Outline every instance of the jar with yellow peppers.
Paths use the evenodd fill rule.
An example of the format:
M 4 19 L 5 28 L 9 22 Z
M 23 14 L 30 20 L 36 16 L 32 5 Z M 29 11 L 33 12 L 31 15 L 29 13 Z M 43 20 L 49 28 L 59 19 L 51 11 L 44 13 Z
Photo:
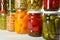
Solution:
M 14 25 L 15 21 L 15 10 L 8 10 L 7 17 L 6 16 L 7 22 L 7 30 L 10 31 L 14 31 L 15 27 Z
M 17 10 L 15 16 L 15 32 L 19 34 L 26 34 L 27 32 L 27 23 L 28 25 L 27 21 L 28 15 L 27 16 L 27 11 L 25 11 Z
M 41 10 L 42 9 L 43 1 L 44 0 L 27 0 L 27 10 Z
M 28 34 L 31 36 L 36 37 L 40 37 L 42 33 L 42 13 L 39 11 L 33 11 L 35 12 L 32 11 L 28 11 L 29 15 L 28 22 Z

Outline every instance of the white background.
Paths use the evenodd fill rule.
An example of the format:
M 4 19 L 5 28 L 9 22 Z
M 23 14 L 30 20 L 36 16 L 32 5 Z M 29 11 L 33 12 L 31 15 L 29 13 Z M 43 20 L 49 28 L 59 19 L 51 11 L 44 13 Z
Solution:
M 42 37 L 32 37 L 26 34 L 18 34 L 14 32 L 10 32 L 5 30 L 0 30 L 0 40 L 44 40 L 44 38 Z

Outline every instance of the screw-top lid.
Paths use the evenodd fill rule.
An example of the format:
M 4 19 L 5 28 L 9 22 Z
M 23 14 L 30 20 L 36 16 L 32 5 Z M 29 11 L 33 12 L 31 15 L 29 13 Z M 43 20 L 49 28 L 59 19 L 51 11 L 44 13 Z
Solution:
M 11 13 L 12 12 L 17 12 L 14 10 L 9 10 L 7 11 Z
M 1 13 L 7 12 L 4 10 L 0 10 L 0 14 Z

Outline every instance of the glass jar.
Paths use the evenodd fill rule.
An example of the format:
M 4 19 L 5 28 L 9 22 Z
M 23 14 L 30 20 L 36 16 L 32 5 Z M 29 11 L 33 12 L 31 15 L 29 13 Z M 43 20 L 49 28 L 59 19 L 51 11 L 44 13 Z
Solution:
M 26 0 L 15 0 L 15 9 L 18 10 L 22 10 L 22 11 L 27 9 L 27 7 Z
M 15 24 L 15 10 L 9 10 L 7 14 L 7 18 L 6 16 L 7 22 L 7 30 L 10 31 L 14 31 L 15 29 L 14 22 Z
M 7 7 L 8 5 L 8 8 L 7 10 L 15 10 L 15 0 L 6 0 L 8 3 Z
M 37 37 L 41 36 L 42 32 L 42 13 L 40 12 L 35 12 L 37 11 L 33 12 L 29 11 L 31 12 L 27 12 L 29 13 L 28 24 L 28 33 L 30 36 Z
M 27 16 L 27 11 L 23 11 L 17 10 L 15 14 L 15 29 L 16 33 L 21 34 L 26 34 L 27 32 L 27 23 L 28 25 L 27 21 L 28 15 Z
M 1 30 L 5 30 L 6 28 L 6 15 L 5 11 L 0 11 L 0 28 Z
M 55 38 L 56 34 L 56 31 L 55 20 L 57 16 L 57 14 L 55 13 L 45 13 L 43 16 L 43 29 L 42 27 L 43 31 L 42 29 L 43 37 L 46 39 L 51 39 L 51 40 Z
M 59 0 L 44 0 L 44 10 L 47 11 L 57 11 L 59 8 Z
M 0 0 L 0 10 L 4 10 L 7 11 L 7 1 L 5 0 Z
M 27 10 L 30 10 L 28 11 L 33 10 L 41 10 L 42 9 L 43 1 L 44 0 L 27 0 Z

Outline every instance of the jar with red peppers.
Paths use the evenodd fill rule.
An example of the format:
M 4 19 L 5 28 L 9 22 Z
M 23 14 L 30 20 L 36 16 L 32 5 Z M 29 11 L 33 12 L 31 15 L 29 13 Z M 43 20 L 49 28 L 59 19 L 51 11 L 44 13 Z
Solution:
M 30 36 L 37 37 L 41 36 L 42 32 L 42 13 L 41 13 L 38 11 L 33 11 L 35 12 L 28 11 L 29 15 L 28 22 L 28 33 Z
M 7 30 L 10 31 L 14 31 L 15 27 L 14 26 L 15 18 L 14 14 L 15 16 L 15 10 L 9 10 L 6 17 L 7 21 Z
M 7 1 L 5 0 L 0 0 L 0 10 L 7 10 Z
M 59 0 L 44 0 L 44 10 L 47 11 L 57 11 L 59 8 Z

